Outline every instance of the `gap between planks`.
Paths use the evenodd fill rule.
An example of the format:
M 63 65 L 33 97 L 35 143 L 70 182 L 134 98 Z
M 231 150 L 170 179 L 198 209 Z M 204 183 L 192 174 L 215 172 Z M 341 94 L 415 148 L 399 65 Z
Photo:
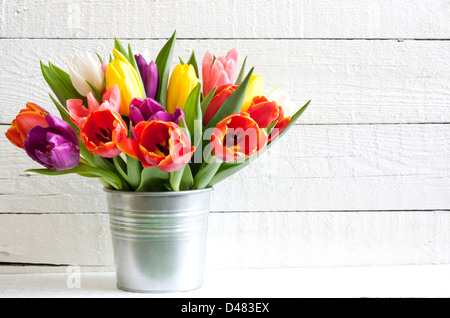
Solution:
M 216 40 L 220 41 L 227 40 L 248 40 L 252 41 L 267 40 L 299 41 L 308 40 L 339 41 L 396 41 L 400 42 L 407 41 L 450 41 L 450 38 L 389 38 L 375 37 L 371 38 L 349 37 L 347 38 L 343 37 L 339 38 L 321 37 L 299 37 L 295 38 L 289 37 L 260 37 L 256 38 L 246 37 L 219 38 L 209 37 L 181 37 L 176 39 L 179 41 L 206 40 Z M 87 37 L 83 38 L 65 37 L 56 38 L 38 37 L 0 37 L 0 40 L 110 40 L 114 38 L 110 37 Z M 132 41 L 137 40 L 168 40 L 168 38 L 155 37 L 151 38 L 142 38 L 120 37 L 120 40 L 128 40 Z

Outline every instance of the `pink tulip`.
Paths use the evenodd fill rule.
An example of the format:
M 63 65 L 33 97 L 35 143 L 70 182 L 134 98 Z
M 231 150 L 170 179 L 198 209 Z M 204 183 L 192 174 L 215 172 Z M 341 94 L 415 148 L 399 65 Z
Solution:
M 87 93 L 88 109 L 82 104 L 82 100 L 78 99 L 73 99 L 67 100 L 67 109 L 68 109 L 71 121 L 79 128 L 81 127 L 91 113 L 97 110 L 101 110 L 108 109 L 117 113 L 119 113 L 120 107 L 120 92 L 118 86 L 114 85 L 103 95 L 102 104 L 100 105 L 92 94 L 93 93 Z
M 207 51 L 203 59 L 202 65 L 203 85 L 203 93 L 205 97 L 214 87 L 220 87 L 224 85 L 233 84 L 234 77 L 235 73 L 238 54 L 236 49 L 232 49 L 232 50 L 228 52 L 226 56 L 218 57 L 214 59 L 210 52 Z

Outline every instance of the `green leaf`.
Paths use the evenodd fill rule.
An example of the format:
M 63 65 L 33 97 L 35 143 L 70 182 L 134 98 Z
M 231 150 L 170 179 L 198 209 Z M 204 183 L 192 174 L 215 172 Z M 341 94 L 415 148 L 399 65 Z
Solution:
M 83 99 L 84 97 L 77 91 L 73 85 L 69 75 L 66 72 L 61 69 L 50 63 L 49 62 L 49 67 L 53 72 L 59 79 L 61 84 L 66 88 L 69 93 L 70 94 L 66 96 L 68 99 Z
M 92 167 L 87 165 L 79 164 L 79 165 L 71 169 L 61 171 L 57 171 L 49 169 L 29 169 L 25 172 L 30 172 L 37 173 L 50 176 L 56 176 L 69 174 L 73 174 L 73 173 L 81 175 L 85 177 L 96 178 L 101 178 L 106 181 L 117 190 L 125 190 L 125 187 L 120 178 L 115 173 L 101 169 L 96 167 Z
M 193 189 L 203 189 L 208 186 L 208 185 L 220 167 L 222 162 L 218 162 L 214 161 L 211 163 L 204 163 L 197 173 L 194 178 L 194 182 L 192 188 Z
M 292 124 L 294 124 L 297 120 L 303 113 L 309 105 L 311 101 L 310 99 L 303 107 L 292 116 L 291 121 L 288 126 L 288 127 Z M 287 128 L 280 134 L 280 136 L 285 132 Z
M 114 41 L 114 48 L 121 53 L 129 60 L 128 52 L 127 51 L 120 41 L 115 36 Z
M 59 101 L 63 106 L 65 108 L 66 103 L 67 99 L 64 93 L 63 94 L 64 89 L 59 83 L 59 81 L 50 68 L 44 65 L 41 60 L 40 64 L 43 76 L 45 80 Z
M 114 164 L 107 158 L 103 157 L 93 154 L 93 157 L 95 165 L 100 168 L 104 170 L 116 172 L 116 170 Z
M 278 122 L 279 121 L 276 121 L 274 122 L 265 128 L 264 128 L 267 134 L 268 135 L 269 135 Z
M 189 165 L 186 165 L 184 169 L 182 177 L 180 183 L 180 191 L 183 191 L 188 190 L 192 187 L 194 180 L 193 182 L 193 178 L 191 170 Z
M 115 168 L 124 179 L 127 179 L 127 168 L 126 164 L 122 158 L 120 157 L 122 156 L 119 156 L 112 158 Z
M 172 190 L 173 191 L 180 191 L 180 184 L 183 173 L 186 166 L 185 166 L 180 169 L 169 173 L 169 183 Z
M 104 62 L 100 55 L 97 53 L 96 54 L 101 64 L 105 63 Z
M 247 61 L 247 57 L 245 57 L 243 64 L 235 82 L 235 85 L 240 85 L 242 81 L 244 76 L 246 63 Z
M 194 178 L 192 189 L 202 189 L 208 186 L 208 185 L 220 167 L 223 161 L 218 160 L 212 153 L 208 143 L 205 150 L 208 155 L 207 156 L 201 165 L 200 169 L 199 169 Z
M 47 83 L 65 109 L 66 107 L 66 101 L 69 99 L 81 99 L 83 102 L 85 105 L 87 102 L 86 98 L 82 96 L 77 92 L 73 86 L 69 75 L 49 62 L 49 66 L 44 65 L 41 60 L 40 64 L 43 76 Z
M 86 83 L 90 86 L 93 91 L 93 94 L 99 104 L 102 104 L 103 102 L 103 96 L 101 92 L 93 85 L 88 81 L 86 79 Z
M 186 117 L 186 126 L 190 134 L 191 144 L 197 147 L 201 140 L 202 132 L 202 113 L 200 103 L 201 89 L 201 85 L 202 84 L 198 83 L 189 95 L 187 99 L 183 109 Z
M 134 68 L 136 71 L 137 72 L 141 87 L 142 87 L 142 94 L 143 94 L 142 98 L 145 99 L 146 97 L 146 93 L 145 88 L 140 72 L 139 68 L 138 68 L 136 60 L 131 48 L 131 46 L 132 45 L 128 44 L 128 55 L 129 55 L 128 59 L 130 63 Z
M 311 100 L 309 100 L 303 107 L 292 116 L 291 121 L 287 127 L 269 144 L 263 149 L 255 156 L 247 159 L 242 163 L 223 163 L 218 170 L 216 174 L 211 180 L 208 185 L 210 187 L 222 181 L 247 166 L 255 160 L 262 154 L 271 147 L 273 143 L 282 137 L 288 131 L 310 104 Z
M 140 186 L 141 182 L 142 166 L 141 162 L 137 159 L 133 157 L 126 155 L 127 161 L 127 178 L 126 178 L 128 182 L 133 189 L 137 189 Z
M 166 185 L 169 181 L 169 173 L 163 171 L 156 167 L 148 168 L 142 170 L 141 180 L 140 185 L 136 190 L 138 192 L 149 192 L 164 191 L 167 189 Z
M 49 95 L 50 97 L 53 102 L 58 110 L 62 119 L 68 123 L 75 131 L 77 135 L 79 134 L 79 130 L 77 126 L 70 120 L 70 116 L 66 109 L 57 101 L 54 98 L 50 93 Z
M 196 52 L 192 51 L 191 55 L 187 63 L 188 64 L 192 65 L 194 67 L 196 74 L 197 78 L 200 78 L 199 74 L 197 61 L 196 58 L 195 53 Z
M 202 116 L 204 116 L 205 112 L 212 100 L 217 89 L 217 87 L 214 87 L 207 95 L 202 101 L 201 104 Z
M 156 99 L 162 106 L 166 107 L 167 92 L 167 88 L 172 57 L 174 51 L 174 47 L 176 38 L 176 32 L 175 30 L 172 36 L 163 47 L 159 53 L 155 61 L 159 74 L 159 81 L 158 90 L 157 94 Z
M 204 129 L 204 131 L 209 128 L 214 127 L 223 119 L 228 116 L 234 113 L 240 112 L 245 95 L 251 76 L 253 72 L 254 68 L 252 68 L 244 80 L 232 94 L 227 98 L 219 109 L 213 117 L 208 123 Z

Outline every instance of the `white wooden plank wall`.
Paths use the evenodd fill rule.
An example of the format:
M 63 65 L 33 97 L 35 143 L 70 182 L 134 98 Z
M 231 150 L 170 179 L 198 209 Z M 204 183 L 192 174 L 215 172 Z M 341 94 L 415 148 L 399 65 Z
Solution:
M 111 269 L 113 264 L 106 207 L 100 183 L 76 176 L 46 177 L 23 173 L 25 169 L 38 166 L 22 152 L 8 143 L 4 135 L 11 121 L 26 102 L 33 101 L 57 114 L 47 94 L 49 90 L 40 74 L 39 60 L 63 66 L 68 52 L 85 50 L 110 53 L 115 35 L 132 45 L 135 52 L 154 58 L 166 39 L 177 29 L 176 55 L 187 58 L 193 48 L 200 60 L 207 49 L 220 56 L 236 46 L 242 59 L 247 55 L 256 72 L 264 76 L 266 92 L 281 84 L 299 107 L 312 98 L 311 106 L 287 136 L 252 165 L 215 188 L 208 239 L 207 266 L 211 268 L 262 268 L 347 266 L 450 263 L 450 0 L 334 1 L 329 0 L 225 1 L 138 1 L 0 0 L 0 166 L 0 272 L 60 270 L 67 264 L 77 264 L 89 269 Z

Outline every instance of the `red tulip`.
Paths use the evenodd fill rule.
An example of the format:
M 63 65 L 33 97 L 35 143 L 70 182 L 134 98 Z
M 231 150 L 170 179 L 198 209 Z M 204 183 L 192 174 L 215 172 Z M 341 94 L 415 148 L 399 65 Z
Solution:
M 118 156 L 122 151 L 117 147 L 117 143 L 122 139 L 127 137 L 128 133 L 127 127 L 121 116 L 116 112 L 112 111 L 108 108 L 103 110 L 98 110 L 91 113 L 81 127 L 80 136 L 89 151 L 90 152 L 103 157 L 112 158 Z
M 284 112 L 282 111 L 282 107 L 278 106 L 276 102 L 270 101 L 264 96 L 257 96 L 253 98 L 249 108 L 247 112 L 248 112 L 251 118 L 255 120 L 260 128 L 264 128 L 268 126 L 278 120 L 281 120 L 280 115 L 283 116 Z
M 251 118 L 249 114 L 245 112 L 231 114 L 216 125 L 211 137 L 211 148 L 216 157 L 225 162 L 232 162 L 240 159 L 244 159 L 253 156 L 263 148 L 264 148 L 267 143 L 267 136 L 264 130 L 261 130 L 256 121 Z
M 37 126 L 48 127 L 48 124 L 45 117 L 49 113 L 45 110 L 37 105 L 32 103 L 26 103 L 26 109 L 22 109 L 16 117 L 12 122 L 10 127 L 5 134 L 9 141 L 19 148 L 24 148 L 24 143 L 27 137 L 28 132 L 33 128 Z
M 119 147 L 124 153 L 133 157 L 142 162 L 144 168 L 157 167 L 163 171 L 168 172 L 177 171 L 186 165 L 192 157 L 195 147 L 191 145 L 189 139 L 178 125 L 172 122 L 166 122 L 158 120 L 154 120 L 149 122 L 141 122 L 137 124 L 134 131 L 136 139 L 130 138 L 122 139 L 119 143 Z
M 233 85 L 229 84 L 231 85 L 225 85 L 218 88 L 214 95 L 214 96 L 206 110 L 203 119 L 203 123 L 205 127 L 208 123 L 213 117 L 219 109 L 225 100 L 235 91 L 238 86 L 237 85 Z
M 291 121 L 291 117 L 287 116 L 288 117 L 285 117 L 277 123 L 269 135 L 268 139 L 268 143 L 271 143 L 285 128 L 289 125 Z

